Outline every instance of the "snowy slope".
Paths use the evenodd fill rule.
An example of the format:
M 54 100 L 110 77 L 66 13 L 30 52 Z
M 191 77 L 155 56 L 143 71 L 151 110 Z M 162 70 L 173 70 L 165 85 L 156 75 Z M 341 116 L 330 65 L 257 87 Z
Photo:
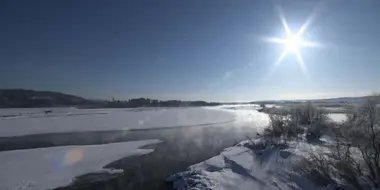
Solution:
M 152 149 L 137 149 L 145 145 L 159 143 L 159 140 L 145 140 L 143 141 L 137 141 L 97 145 L 75 146 L 69 146 L 23 150 L 8 151 L 0 152 L 0 189 L 15 190 L 23 189 L 24 190 L 37 190 L 50 188 L 54 188 L 60 186 L 68 185 L 74 177 L 91 172 L 100 171 L 107 164 L 111 162 L 127 156 L 147 154 L 153 151 Z
M 172 108 L 168 109 L 164 108 L 122 109 L 81 110 L 79 110 L 73 109 L 53 111 L 51 114 L 41 114 L 41 110 L 31 109 L 29 115 L 25 116 L 25 114 L 19 117 L 3 117 L 0 121 L 0 136 L 14 136 L 30 134 L 67 132 L 86 131 L 117 130 L 140 129 L 154 128 L 203 125 L 208 124 L 214 124 L 230 122 L 234 120 L 235 115 L 229 112 L 219 109 L 195 108 Z M 5 111 L 9 114 L 13 109 L 9 109 Z M 19 109 L 13 112 L 20 112 Z M 24 108 L 23 113 L 27 112 Z M 36 112 L 39 114 L 34 114 Z
M 261 150 L 252 150 L 243 146 L 246 142 L 239 143 L 239 145 L 225 149 L 221 154 L 202 162 L 189 167 L 186 171 L 171 176 L 166 180 L 173 182 L 173 188 L 177 190 L 200 190 L 207 189 L 230 190 L 250 190 L 255 189 L 266 190 L 289 189 L 293 190 L 300 189 L 314 190 L 312 189 L 319 189 L 309 181 L 293 171 L 294 165 L 307 155 L 312 145 L 304 143 L 295 143 L 286 149 L 269 148 Z

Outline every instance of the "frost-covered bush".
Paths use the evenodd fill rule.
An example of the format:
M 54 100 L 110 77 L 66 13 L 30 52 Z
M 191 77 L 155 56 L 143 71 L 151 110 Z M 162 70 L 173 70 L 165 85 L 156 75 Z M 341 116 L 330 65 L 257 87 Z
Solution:
M 334 124 L 328 121 L 326 113 L 321 109 L 314 106 L 310 102 L 287 110 L 287 114 L 279 114 L 270 116 L 271 124 L 267 131 L 267 136 L 276 137 L 293 137 L 302 134 L 303 128 L 306 132 L 307 139 L 318 139 L 329 131 L 335 141 L 330 146 L 328 151 L 315 151 L 310 153 L 308 158 L 301 162 L 296 169 L 304 175 L 318 184 L 327 185 L 332 185 L 335 187 L 342 187 L 345 189 L 363 189 L 380 188 L 380 94 L 368 97 L 360 106 L 350 107 L 346 110 L 347 120 L 341 124 Z
M 337 134 L 340 138 L 350 143 L 351 146 L 358 148 L 360 152 L 361 158 L 364 162 L 365 170 L 363 176 L 367 178 L 372 184 L 373 187 L 380 188 L 380 106 L 380 95 L 378 94 L 369 97 L 368 99 L 364 101 L 360 107 L 353 113 L 348 113 L 348 120 L 342 125 L 340 134 Z
M 351 153 L 338 156 L 335 148 L 330 152 L 326 152 L 315 150 L 309 154 L 308 158 L 303 160 L 294 168 L 304 176 L 311 180 L 315 183 L 319 185 L 326 186 L 330 185 L 338 189 L 356 190 L 360 190 L 369 189 L 370 186 L 363 177 L 363 175 L 360 163 L 355 160 Z M 341 151 L 344 152 L 342 148 Z
M 273 114 L 269 116 L 270 120 L 270 126 L 265 131 L 265 136 L 272 138 L 281 138 L 286 139 L 296 137 L 303 132 L 303 128 L 300 127 L 300 126 L 293 122 L 289 116 L 275 115 Z
M 336 187 L 336 184 L 333 178 L 333 173 L 330 171 L 333 171 L 333 163 L 330 158 L 327 154 L 319 150 L 315 151 L 311 152 L 310 151 L 309 157 L 304 159 L 296 165 L 295 170 L 300 173 L 304 176 L 311 180 L 315 183 L 319 185 L 328 186 L 326 185 L 332 184 Z
M 306 102 L 305 104 L 292 108 L 290 113 L 291 119 L 292 121 L 298 125 L 305 127 L 307 131 L 307 136 L 305 136 L 309 139 L 319 139 L 322 135 L 326 133 L 330 123 L 327 122 L 328 118 L 324 110 L 315 106 L 310 102 Z
M 325 152 L 320 150 L 314 150 L 310 152 L 308 158 L 304 160 L 297 165 L 296 170 L 306 177 L 311 180 L 315 183 L 324 186 L 331 185 L 337 188 L 341 188 L 349 190 L 361 190 L 370 189 L 371 186 L 369 181 L 365 177 L 363 169 L 363 165 L 360 159 L 356 158 L 353 152 L 354 147 L 352 147 L 348 144 L 337 142 L 336 146 L 331 148 L 329 152 Z
M 314 123 L 319 122 L 323 120 L 326 120 L 326 116 L 323 110 L 315 106 L 309 101 L 299 106 L 297 106 L 291 109 L 291 113 L 290 114 L 293 120 L 297 123 L 301 125 L 310 125 Z
M 330 126 L 331 127 L 332 127 L 331 123 L 329 123 L 328 124 L 327 119 L 323 119 L 319 120 L 315 120 L 314 123 L 311 124 L 307 126 L 307 139 L 311 140 L 312 139 L 318 139 L 324 134 L 326 134 Z
M 308 139 L 319 139 L 322 135 L 326 133 L 329 125 L 326 113 L 321 109 L 314 106 L 310 101 L 306 103 L 289 109 L 281 109 L 281 113 L 275 114 L 270 114 L 270 126 L 266 131 L 266 135 L 268 136 L 277 138 L 282 137 L 291 138 L 296 137 L 305 132 L 306 129 Z
M 380 95 L 374 95 L 365 100 L 361 105 L 356 108 L 351 108 L 347 113 L 347 120 L 338 129 L 332 130 L 335 141 L 330 153 L 314 152 L 310 158 L 306 162 L 304 171 L 313 172 L 315 173 L 312 175 L 321 176 L 325 179 L 324 182 L 344 187 L 344 189 L 363 189 L 380 188 L 380 101 Z M 313 154 L 318 154 L 314 157 Z

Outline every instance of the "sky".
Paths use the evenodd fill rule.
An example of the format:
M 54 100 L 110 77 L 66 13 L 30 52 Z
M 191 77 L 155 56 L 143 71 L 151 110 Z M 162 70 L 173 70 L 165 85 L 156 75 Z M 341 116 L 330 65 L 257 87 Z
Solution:
M 2 0 L 0 6 L 0 88 L 19 88 L 57 91 L 79 95 L 87 98 L 108 99 L 125 99 L 137 97 L 145 97 L 165 100 L 169 99 L 219 101 L 237 101 L 322 98 L 346 96 L 359 96 L 380 90 L 380 11 L 380 1 L 372 0 L 322 0 L 318 1 L 306 0 L 190 0 L 186 1 L 170 0 L 137 0 L 133 1 L 121 0 L 100 1 L 96 0 L 38 0 L 34 1 Z M 303 47 L 298 49 L 304 64 L 303 70 L 294 52 L 288 53 L 280 63 L 275 64 L 287 46 L 267 41 L 271 37 L 285 38 L 287 34 L 279 15 L 285 18 L 291 31 L 297 32 L 308 20 L 308 25 L 301 37 L 304 41 L 313 41 L 319 46 L 313 47 Z

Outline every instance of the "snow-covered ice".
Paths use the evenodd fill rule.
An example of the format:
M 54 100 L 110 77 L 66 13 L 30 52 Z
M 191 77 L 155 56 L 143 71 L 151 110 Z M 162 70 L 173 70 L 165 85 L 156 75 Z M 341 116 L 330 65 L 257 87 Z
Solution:
M 241 126 L 262 127 L 267 125 L 269 121 L 267 114 L 258 112 L 255 105 L 239 106 L 235 105 L 235 109 L 227 109 L 232 107 L 230 106 L 179 108 L 147 108 L 125 109 L 92 109 L 82 110 L 74 108 L 52 108 L 53 112 L 47 114 L 43 113 L 46 108 L 42 109 L 6 109 L 0 110 L 0 114 L 7 115 L 11 117 L 0 117 L 0 136 L 4 137 L 9 136 L 16 136 L 32 134 L 90 131 L 127 130 L 174 127 L 207 125 L 208 124 L 216 125 L 227 124 L 237 127 Z
M 139 147 L 160 142 L 161 141 L 153 139 L 151 140 L 136 141 L 97 145 L 73 146 L 68 146 L 22 150 L 0 152 L 0 189 L 13 190 L 36 190 L 52 188 L 67 185 L 71 182 L 74 177 L 91 172 L 108 171 L 102 168 L 111 162 L 127 156 L 147 154 L 153 151 L 152 149 L 139 149 Z
M 234 122 L 228 125 L 231 125 L 235 127 L 246 127 L 248 126 L 257 129 L 259 133 L 259 131 L 264 129 L 269 123 L 270 122 L 268 114 L 259 112 L 257 111 L 260 107 L 254 104 L 249 104 L 245 105 L 226 105 L 213 107 L 209 107 L 206 109 L 213 110 L 222 110 L 231 114 L 234 115 Z
M 330 113 L 332 114 L 328 114 L 328 116 L 332 121 L 337 122 L 345 122 L 343 121 L 347 120 L 347 116 L 345 114 L 341 113 Z
M 0 117 L 0 136 L 15 136 L 32 134 L 89 131 L 120 130 L 158 128 L 165 127 L 194 126 L 208 124 L 215 124 L 229 122 L 235 120 L 235 115 L 222 109 L 194 108 L 148 108 L 126 109 L 108 109 L 80 110 L 73 108 L 62 109 L 58 108 L 58 110 L 54 109 L 52 113 L 42 113 L 44 109 L 14 109 L 0 110 L 9 115 L 12 113 L 24 113 L 19 116 L 7 117 Z

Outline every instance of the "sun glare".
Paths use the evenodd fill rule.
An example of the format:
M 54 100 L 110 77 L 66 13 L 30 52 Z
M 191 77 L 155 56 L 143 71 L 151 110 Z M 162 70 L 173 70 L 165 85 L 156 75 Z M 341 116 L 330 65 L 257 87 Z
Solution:
M 284 28 L 287 37 L 285 38 L 275 38 L 271 37 L 269 38 L 265 38 L 267 41 L 275 43 L 284 45 L 285 46 L 284 50 L 280 56 L 278 58 L 275 64 L 275 67 L 279 65 L 286 56 L 291 53 L 294 54 L 297 59 L 298 63 L 302 69 L 305 74 L 306 74 L 306 68 L 300 51 L 301 47 L 318 47 L 319 45 L 318 43 L 306 41 L 302 38 L 302 36 L 306 30 L 315 14 L 315 12 L 311 15 L 301 27 L 295 32 L 292 31 L 288 25 L 286 20 L 280 7 L 277 7 L 278 12 L 279 16 Z
M 287 49 L 294 52 L 298 51 L 302 44 L 302 39 L 297 35 L 290 35 L 287 39 L 286 38 L 284 42 L 285 44 Z

